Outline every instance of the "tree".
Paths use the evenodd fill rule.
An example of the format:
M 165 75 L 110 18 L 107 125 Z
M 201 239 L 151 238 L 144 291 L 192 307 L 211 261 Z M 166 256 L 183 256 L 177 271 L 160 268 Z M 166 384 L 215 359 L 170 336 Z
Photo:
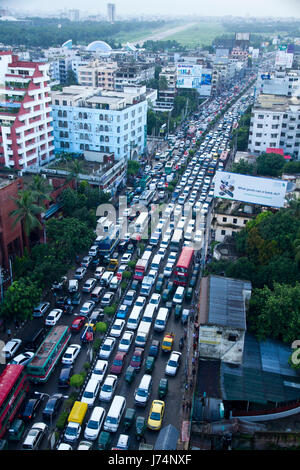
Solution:
M 263 153 L 258 156 L 256 161 L 257 171 L 257 175 L 270 176 L 274 176 L 276 177 L 281 175 L 283 167 L 285 163 L 285 159 L 282 155 L 273 153 Z
M 30 183 L 29 188 L 32 192 L 33 198 L 35 198 L 38 206 L 42 206 L 45 200 L 46 200 L 50 199 L 51 191 L 52 193 L 52 188 L 49 184 L 47 180 L 42 177 L 42 176 L 38 174 L 33 176 L 32 182 Z
M 232 167 L 231 168 L 231 172 L 236 173 L 248 175 L 255 175 L 256 173 L 256 166 L 253 164 L 249 163 L 246 161 L 242 159 L 237 163 L 233 163 Z
M 13 282 L 11 286 L 9 286 L 5 293 L 3 303 L 1 304 L 0 311 L 1 316 L 7 319 L 21 320 L 31 319 L 34 307 L 39 303 L 42 295 L 42 290 L 38 283 L 34 282 L 27 278 L 21 278 L 18 280 Z
M 36 228 L 43 228 L 39 220 L 38 216 L 43 212 L 44 208 L 36 204 L 34 194 L 28 190 L 20 191 L 18 198 L 12 198 L 18 208 L 10 212 L 10 216 L 15 218 L 13 225 L 14 227 L 17 222 L 21 222 L 23 226 L 26 244 L 28 250 L 30 250 L 29 237 L 31 232 Z
M 77 388 L 75 389 L 79 389 L 82 385 L 84 381 L 84 376 L 81 374 L 73 374 L 70 378 L 70 384 L 71 386 Z

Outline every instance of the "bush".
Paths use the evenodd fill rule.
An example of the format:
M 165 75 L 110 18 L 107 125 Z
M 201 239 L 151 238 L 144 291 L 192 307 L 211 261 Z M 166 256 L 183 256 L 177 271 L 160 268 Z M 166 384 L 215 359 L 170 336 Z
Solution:
M 69 411 L 65 410 L 61 412 L 56 422 L 56 426 L 58 430 L 62 431 L 64 428 L 67 421 L 68 415 L 69 415 Z

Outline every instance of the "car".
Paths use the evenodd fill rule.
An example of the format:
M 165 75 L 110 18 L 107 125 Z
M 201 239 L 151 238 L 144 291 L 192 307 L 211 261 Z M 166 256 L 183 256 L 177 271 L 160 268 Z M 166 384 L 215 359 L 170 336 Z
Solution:
M 185 290 L 183 286 L 178 286 L 174 295 L 173 299 L 173 303 L 178 304 L 182 304 L 184 296 L 184 290 Z
M 134 305 L 142 308 L 142 310 L 145 306 L 146 302 L 146 298 L 142 296 L 138 296 L 134 303 Z
M 29 362 L 32 358 L 34 356 L 34 352 L 27 351 L 14 357 L 14 359 L 9 363 L 12 364 L 17 364 L 25 366 L 25 365 L 29 363 Z
M 87 271 L 87 268 L 85 267 L 80 267 L 76 269 L 74 274 L 74 278 L 80 280 L 82 280 L 85 275 Z
M 116 316 L 117 319 L 124 319 L 126 318 L 129 311 L 129 306 L 123 304 L 121 305 L 120 305 L 117 311 Z
M 134 369 L 139 370 L 141 367 L 143 359 L 144 351 L 144 349 L 142 348 L 135 348 L 133 355 L 131 359 L 130 366 L 132 366 Z
M 132 331 L 126 330 L 123 334 L 123 335 L 119 342 L 118 349 L 119 351 L 128 352 L 132 343 L 134 335 L 134 332 Z
M 30 430 L 29 431 L 22 445 L 22 449 L 25 450 L 33 450 L 37 449 L 40 443 L 48 428 L 48 426 L 44 423 L 40 422 L 38 423 L 34 423 Z
M 52 284 L 51 289 L 55 291 L 56 290 L 60 290 L 65 286 L 67 282 L 67 278 L 66 276 L 62 276 L 60 279 Z
M 114 293 L 112 292 L 106 292 L 102 298 L 100 302 L 101 306 L 108 306 L 112 303 L 114 295 Z
M 124 328 L 125 324 L 125 320 L 121 319 L 116 319 L 112 325 L 110 331 L 110 335 L 113 337 L 120 337 Z
M 62 315 L 63 314 L 63 310 L 61 309 L 53 309 L 48 315 L 45 320 L 45 325 L 48 326 L 52 326 L 56 325 L 58 321 Z
M 162 423 L 165 407 L 165 402 L 160 400 L 153 400 L 149 413 L 148 417 L 147 426 L 150 429 L 156 431 L 161 429 Z
M 70 383 L 70 378 L 72 374 L 72 372 L 73 364 L 69 365 L 66 365 L 62 367 L 58 381 L 58 387 L 61 388 L 65 388 L 69 387 Z
M 82 267 L 88 268 L 92 261 L 92 256 L 85 256 L 85 258 L 84 256 L 81 262 L 80 265 Z
M 65 295 L 59 295 L 61 296 L 56 296 L 55 301 L 56 308 L 57 307 L 61 307 L 62 310 L 67 304 L 69 300 L 69 297 Z
M 159 352 L 160 343 L 159 340 L 152 340 L 149 350 L 149 355 L 152 356 L 157 357 L 157 356 Z
M 130 439 L 128 435 L 124 434 L 120 434 L 118 440 L 118 441 L 115 447 L 114 448 L 113 446 L 111 450 L 127 450 L 129 449 Z
M 192 288 L 194 288 L 196 286 L 197 282 L 197 276 L 192 276 L 190 279 L 189 283 L 189 287 Z
M 173 351 L 171 354 L 169 359 L 166 365 L 165 372 L 166 375 L 175 376 L 177 372 L 178 368 L 180 364 L 181 358 L 181 353 L 177 351 Z
M 163 281 L 157 281 L 156 285 L 155 286 L 155 291 L 156 293 L 160 293 L 161 292 L 163 288 L 163 283 L 164 285 Z
M 115 356 L 111 365 L 110 369 L 110 373 L 117 375 L 121 374 L 122 371 L 124 366 L 126 356 L 126 352 L 122 351 L 118 351 Z
M 97 279 L 93 278 L 90 278 L 86 280 L 82 288 L 82 292 L 90 293 L 93 289 L 95 286 L 97 282 Z
M 135 291 L 131 289 L 129 290 L 128 290 L 124 298 L 123 303 L 126 305 L 131 306 L 133 303 L 136 296 L 136 291 Z
M 123 272 L 126 271 L 127 267 L 127 265 L 125 264 L 121 264 L 119 267 L 117 272 L 116 275 L 118 279 L 122 279 Z
M 81 346 L 78 344 L 72 344 L 70 345 L 69 345 L 63 355 L 62 360 L 61 359 L 62 364 L 69 365 L 74 364 L 75 360 L 79 354 L 81 349 Z
M 58 393 L 55 393 L 49 397 L 45 406 L 42 413 L 44 421 L 45 420 L 52 420 L 57 414 L 62 404 L 64 398 L 62 394 Z
M 84 325 L 86 321 L 86 317 L 83 315 L 79 315 L 75 317 L 75 318 L 72 322 L 71 327 L 71 331 L 76 333 L 80 331 Z
M 86 317 L 90 315 L 95 307 L 95 305 L 96 305 L 94 301 L 88 301 L 84 302 L 80 309 L 79 314 L 79 315 L 84 316 Z
M 193 289 L 192 287 L 188 287 L 188 288 L 185 295 L 185 299 L 187 300 L 191 300 L 193 295 Z M 177 304 L 176 308 L 178 306 Z
M 85 428 L 84 434 L 84 438 L 90 440 L 94 441 L 98 436 L 102 426 L 105 416 L 106 412 L 105 412 L 104 408 L 96 406 L 93 410 L 88 422 Z
M 104 341 L 100 349 L 99 354 L 99 358 L 106 359 L 108 359 L 115 346 L 116 342 L 116 339 L 112 337 L 107 337 Z
M 70 444 L 66 443 L 63 443 L 63 442 L 59 444 L 56 450 L 60 450 L 64 451 L 69 450 L 73 450 L 72 446 Z
M 83 441 L 80 441 L 76 450 L 85 450 L 83 451 L 91 450 L 93 443 L 86 440 L 81 440 Z
M 131 290 L 137 291 L 137 289 L 138 289 L 140 285 L 140 281 L 138 280 L 133 280 L 130 287 Z
M 38 410 L 39 409 L 42 402 L 42 395 L 39 396 L 35 398 L 30 398 L 25 401 L 23 405 L 19 414 L 19 418 L 26 422 L 34 421 L 34 419 Z
M 86 403 L 90 409 L 94 404 L 100 389 L 100 383 L 96 380 L 94 380 L 90 378 L 87 383 L 85 387 L 84 391 L 81 397 L 81 402 Z
M 73 293 L 71 299 L 71 301 L 72 305 L 78 305 L 80 304 L 82 295 L 80 291 Z
M 130 260 L 131 262 L 132 257 L 132 253 L 124 253 L 122 257 L 121 256 L 120 264 L 125 264 L 127 265 Z
M 33 313 L 33 318 L 37 318 L 41 317 L 48 311 L 50 307 L 50 303 L 48 302 L 43 302 L 38 305 L 38 306 L 34 308 Z
M 94 278 L 96 279 L 100 279 L 105 271 L 105 268 L 101 266 L 98 266 L 95 271 L 94 274 Z
M 151 296 L 149 303 L 152 305 L 154 305 L 156 310 L 158 309 L 160 301 L 161 301 L 161 295 L 158 293 L 153 293 Z
M 108 374 L 101 388 L 99 396 L 99 400 L 106 401 L 110 401 L 112 398 L 116 389 L 118 379 L 116 375 L 110 374 Z
M 175 252 L 170 252 L 169 256 L 168 257 L 168 262 L 173 263 L 173 265 L 176 261 L 177 257 L 177 253 Z
M 165 256 L 166 256 L 167 250 L 167 249 L 162 247 L 158 250 L 157 254 L 160 255 L 162 260 L 164 260 Z
M 92 371 L 91 378 L 91 379 L 98 380 L 101 384 L 103 380 L 108 368 L 108 361 L 103 360 L 99 359 L 100 360 L 97 360 L 95 365 Z
M 7 359 L 11 359 L 15 354 L 19 348 L 22 342 L 22 340 L 18 338 L 14 338 L 10 340 L 9 340 L 2 349 L 1 352 L 1 354 L 2 358 Z

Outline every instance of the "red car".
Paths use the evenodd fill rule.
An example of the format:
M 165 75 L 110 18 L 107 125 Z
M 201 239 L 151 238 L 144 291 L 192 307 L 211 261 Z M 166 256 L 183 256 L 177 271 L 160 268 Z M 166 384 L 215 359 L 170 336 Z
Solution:
M 71 325 L 71 331 L 74 332 L 79 332 L 84 325 L 86 321 L 86 317 L 84 316 L 76 316 Z
M 142 348 L 135 348 L 130 364 L 133 368 L 139 370 L 141 367 L 143 359 L 144 349 Z
M 110 368 L 110 372 L 117 375 L 121 374 L 123 367 L 125 362 L 126 352 L 118 351 L 120 352 L 117 352 Z

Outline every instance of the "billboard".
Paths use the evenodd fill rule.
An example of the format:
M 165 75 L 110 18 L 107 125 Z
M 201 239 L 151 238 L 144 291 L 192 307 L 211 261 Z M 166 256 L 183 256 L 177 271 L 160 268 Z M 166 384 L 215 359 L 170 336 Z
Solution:
M 235 200 L 250 203 L 279 208 L 284 206 L 287 183 L 283 180 L 257 177 L 221 171 L 216 171 L 214 179 L 215 186 L 214 191 L 214 196 L 217 197 L 231 200 Z
M 212 81 L 212 74 L 210 70 L 204 69 L 203 70 L 202 65 L 194 64 L 177 64 L 177 82 L 176 84 L 177 88 L 193 88 L 198 89 L 199 93 L 202 89 L 204 85 L 211 85 Z

